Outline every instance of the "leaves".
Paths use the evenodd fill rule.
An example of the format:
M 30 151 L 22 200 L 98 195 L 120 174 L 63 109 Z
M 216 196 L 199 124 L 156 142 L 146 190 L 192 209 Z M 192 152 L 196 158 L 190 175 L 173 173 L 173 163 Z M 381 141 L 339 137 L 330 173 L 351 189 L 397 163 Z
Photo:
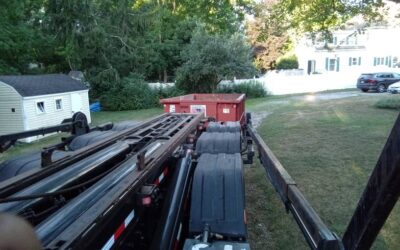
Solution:
M 271 13 L 271 17 L 285 24 L 286 28 L 293 28 L 299 33 L 309 32 L 310 33 L 326 33 L 331 29 L 340 26 L 353 17 L 358 15 L 363 16 L 365 20 L 375 19 L 379 14 L 379 8 L 384 5 L 382 0 L 349 1 L 331 0 L 281 0 L 273 6 Z
M 187 92 L 214 92 L 219 81 L 226 78 L 253 76 L 256 72 L 252 63 L 252 59 L 250 46 L 246 42 L 244 37 L 240 34 L 226 35 L 214 35 L 207 33 L 203 27 L 198 29 L 195 33 L 190 43 L 182 52 L 182 59 L 185 63 L 177 70 L 177 86 Z

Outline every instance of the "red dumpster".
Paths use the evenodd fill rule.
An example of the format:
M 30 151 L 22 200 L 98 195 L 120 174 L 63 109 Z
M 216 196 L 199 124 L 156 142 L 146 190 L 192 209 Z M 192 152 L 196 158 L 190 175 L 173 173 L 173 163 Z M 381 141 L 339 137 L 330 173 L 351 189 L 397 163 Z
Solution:
M 164 107 L 164 112 L 177 113 L 197 113 L 204 112 L 206 117 L 214 117 L 217 121 L 221 122 L 234 121 L 239 121 L 242 125 L 245 121 L 245 94 L 190 94 L 181 96 L 164 99 L 161 99 L 160 102 Z

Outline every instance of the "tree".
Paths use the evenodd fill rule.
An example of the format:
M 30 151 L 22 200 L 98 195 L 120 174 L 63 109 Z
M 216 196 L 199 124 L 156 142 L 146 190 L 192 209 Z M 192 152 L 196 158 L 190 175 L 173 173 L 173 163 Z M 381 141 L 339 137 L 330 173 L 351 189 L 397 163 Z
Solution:
M 267 2 L 255 4 L 254 11 L 254 19 L 247 20 L 246 27 L 246 35 L 252 46 L 255 64 L 258 69 L 262 72 L 264 72 L 275 68 L 277 59 L 285 54 L 290 48 L 291 42 L 288 34 L 277 25 L 269 25 L 269 29 L 265 27 L 267 22 L 271 24 L 270 17 L 271 19 L 271 9 L 275 3 Z
M 299 33 L 323 34 L 327 39 L 331 35 L 330 30 L 343 24 L 352 18 L 359 15 L 364 17 L 366 21 L 373 22 L 382 18 L 378 10 L 385 5 L 382 0 L 347 1 L 323 0 L 305 0 L 301 1 L 285 0 L 279 0 L 273 7 L 271 16 L 271 20 L 279 20 L 280 24 L 283 29 L 294 29 Z M 271 26 L 271 23 L 266 24 Z
M 247 12 L 251 9 L 251 0 L 237 0 L 233 1 L 225 0 L 195 0 L 197 1 L 189 0 L 180 0 L 179 3 L 180 3 L 179 10 L 183 15 L 193 17 L 197 19 L 202 23 L 205 24 L 205 27 L 208 32 L 216 34 L 226 33 L 233 34 L 239 30 L 245 14 Z
M 44 54 L 44 50 L 47 39 L 40 31 L 40 23 L 38 22 L 41 14 L 40 9 L 42 5 L 42 1 L 36 0 L 30 0 L 12 1 L 0 0 L 0 17 L 0 74 L 13 74 L 30 73 L 28 65 L 31 63 L 38 63 L 40 57 Z
M 246 42 L 244 37 L 238 34 L 230 35 L 212 35 L 208 33 L 203 29 L 198 29 L 194 35 L 190 43 L 182 52 L 183 65 L 177 71 L 177 86 L 187 92 L 213 92 L 216 88 L 217 84 L 223 79 L 238 77 L 246 77 L 254 75 L 256 71 L 252 63 L 251 48 Z
M 297 57 L 295 55 L 291 55 L 289 56 L 285 56 L 278 59 L 277 62 L 276 68 L 280 70 L 283 69 L 298 69 L 299 65 Z

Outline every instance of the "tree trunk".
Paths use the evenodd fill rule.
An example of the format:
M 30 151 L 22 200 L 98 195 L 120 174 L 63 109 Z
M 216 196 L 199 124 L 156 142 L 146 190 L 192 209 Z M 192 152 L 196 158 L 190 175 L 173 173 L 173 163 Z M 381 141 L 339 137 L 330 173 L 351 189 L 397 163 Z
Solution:
M 164 71 L 164 83 L 167 83 L 168 79 L 168 74 L 166 69 L 164 69 L 163 73 Z

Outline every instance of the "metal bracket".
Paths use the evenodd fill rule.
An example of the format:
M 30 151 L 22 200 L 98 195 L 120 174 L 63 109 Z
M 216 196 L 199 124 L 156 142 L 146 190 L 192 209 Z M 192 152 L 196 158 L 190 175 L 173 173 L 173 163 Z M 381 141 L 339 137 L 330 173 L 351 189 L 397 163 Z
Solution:
M 143 185 L 137 193 L 136 195 L 137 199 L 137 204 L 141 206 L 148 207 L 153 206 L 151 205 L 157 204 L 160 198 L 160 192 L 158 186 L 153 184 L 149 184 L 147 185 Z

